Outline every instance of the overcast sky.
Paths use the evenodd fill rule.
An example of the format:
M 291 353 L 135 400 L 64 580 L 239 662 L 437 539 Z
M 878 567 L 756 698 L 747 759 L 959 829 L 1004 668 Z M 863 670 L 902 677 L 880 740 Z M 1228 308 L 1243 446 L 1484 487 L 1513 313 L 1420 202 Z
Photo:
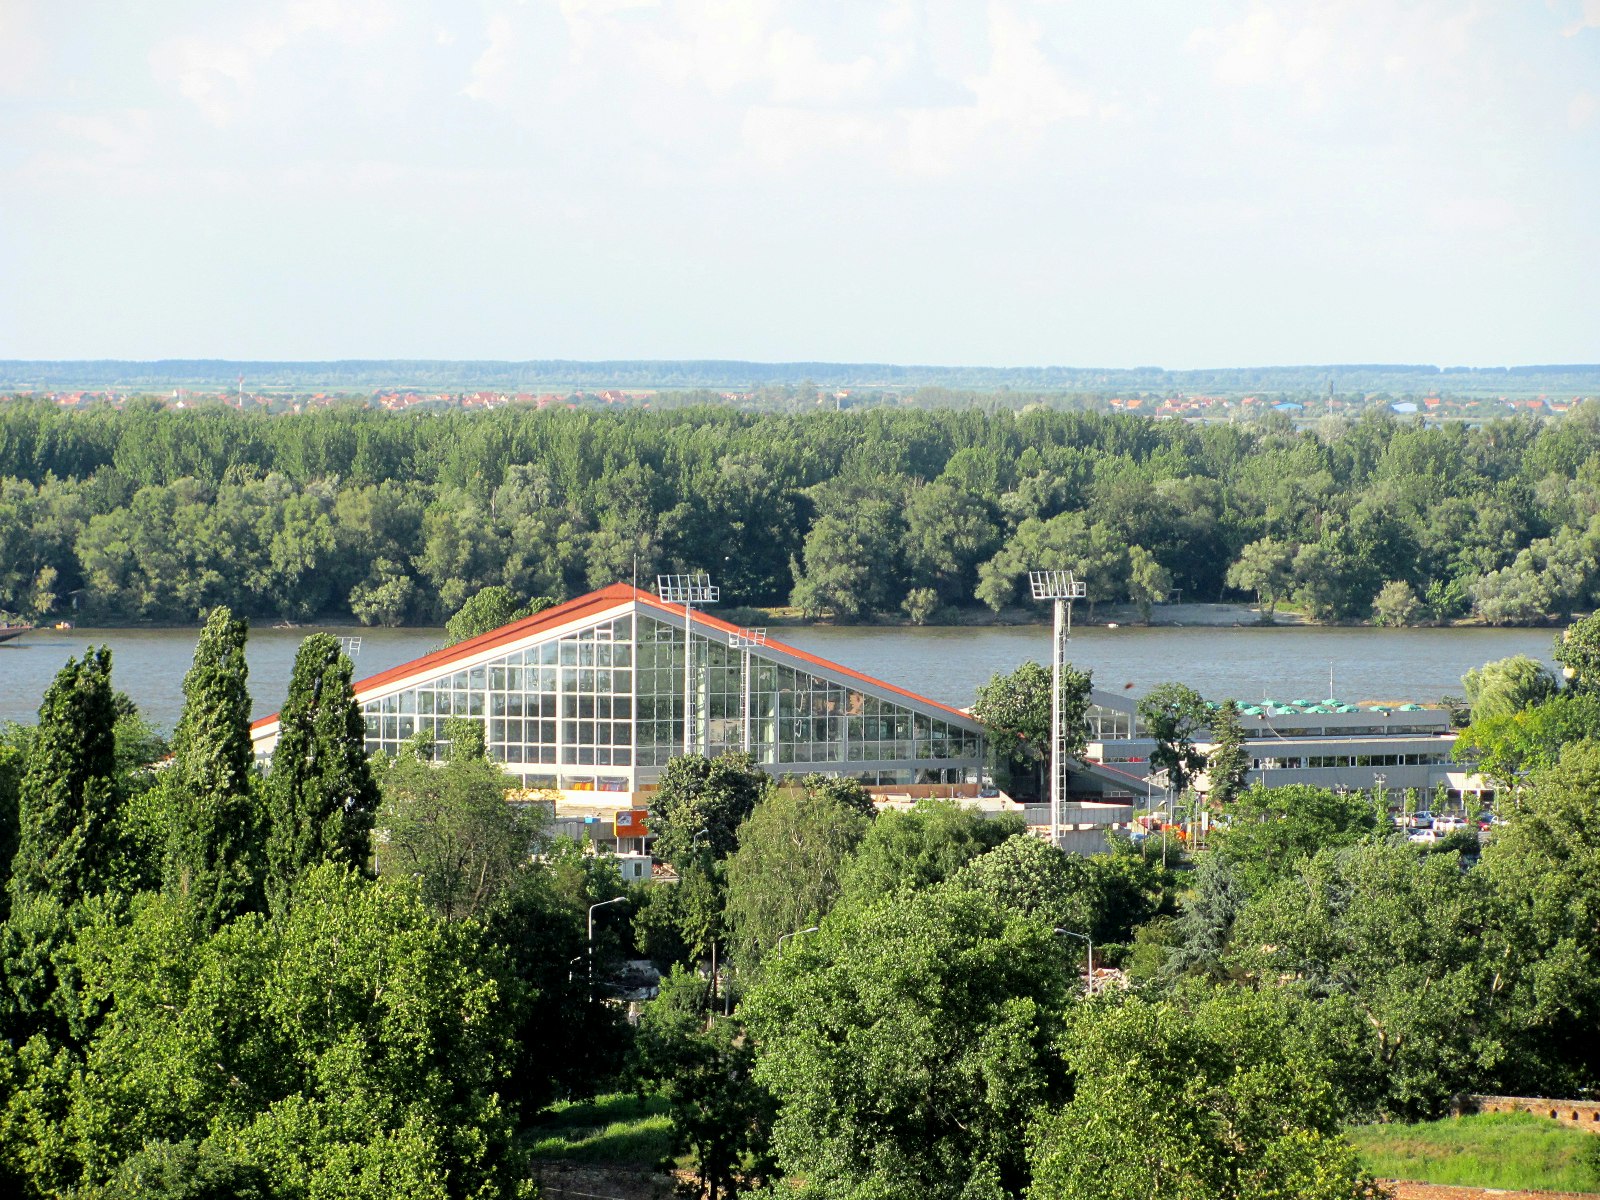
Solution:
M 527 0 L 0 0 L 0 358 L 720 358 L 961 364 L 1192 367 L 1353 361 L 1485 365 L 1600 361 L 1600 0 L 1317 0 L 1307 3 L 973 0 Z

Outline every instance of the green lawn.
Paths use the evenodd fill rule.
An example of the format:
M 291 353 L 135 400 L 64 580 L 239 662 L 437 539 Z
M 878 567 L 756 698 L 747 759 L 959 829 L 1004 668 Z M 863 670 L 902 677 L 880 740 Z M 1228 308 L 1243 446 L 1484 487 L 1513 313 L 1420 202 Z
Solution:
M 562 1159 L 597 1165 L 612 1165 L 654 1169 L 670 1152 L 670 1125 L 665 1098 L 653 1096 L 642 1099 L 631 1093 L 617 1093 L 587 1101 L 558 1103 L 539 1116 L 526 1130 L 532 1154 L 537 1158 Z
M 1483 1114 L 1409 1125 L 1389 1124 L 1358 1126 L 1347 1133 L 1369 1169 L 1378 1176 L 1441 1184 L 1506 1189 L 1600 1192 L 1600 1134 L 1581 1132 L 1531 1114 Z

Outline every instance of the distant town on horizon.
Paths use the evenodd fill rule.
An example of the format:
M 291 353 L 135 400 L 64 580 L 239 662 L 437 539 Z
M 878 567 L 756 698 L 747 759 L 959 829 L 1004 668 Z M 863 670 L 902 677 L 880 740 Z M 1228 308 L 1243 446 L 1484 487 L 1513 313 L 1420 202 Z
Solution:
M 1091 401 L 1258 396 L 1270 401 L 1343 400 L 1504 400 L 1543 398 L 1562 405 L 1600 394 L 1600 364 L 1542 364 L 1499 367 L 1444 367 L 1422 364 L 1346 364 L 1226 367 L 1208 369 L 946 366 L 875 363 L 763 362 L 728 360 L 477 360 L 355 359 L 320 362 L 209 359 L 103 360 L 0 360 L 0 395 L 62 396 L 80 393 L 99 400 L 153 394 L 196 399 L 205 394 L 263 401 L 294 398 L 403 395 L 439 400 L 477 395 L 548 402 L 607 392 L 612 403 L 667 392 L 713 392 L 700 400 L 773 399 L 772 392 L 814 389 L 826 399 L 907 399 L 958 404 L 963 397 L 937 395 L 941 391 L 1084 399 Z

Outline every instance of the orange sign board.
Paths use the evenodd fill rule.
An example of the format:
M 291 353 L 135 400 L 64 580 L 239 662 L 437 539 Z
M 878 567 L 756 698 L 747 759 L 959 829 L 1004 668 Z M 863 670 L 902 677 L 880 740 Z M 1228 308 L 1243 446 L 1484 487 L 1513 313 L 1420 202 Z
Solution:
M 648 837 L 649 833 L 647 825 L 648 809 L 619 810 L 615 816 L 614 829 L 616 837 Z

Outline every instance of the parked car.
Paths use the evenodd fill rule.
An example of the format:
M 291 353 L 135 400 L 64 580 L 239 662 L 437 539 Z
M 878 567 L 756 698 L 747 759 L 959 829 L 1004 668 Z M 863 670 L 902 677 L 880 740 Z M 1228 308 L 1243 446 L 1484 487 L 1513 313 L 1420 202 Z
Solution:
M 1433 831 L 1441 836 L 1466 828 L 1468 823 L 1462 816 L 1453 815 L 1441 815 L 1434 818 L 1432 827 Z
M 1431 812 L 1424 810 L 1412 813 L 1407 822 L 1407 827 L 1415 830 L 1422 829 L 1431 829 L 1434 825 L 1434 818 Z
M 1412 843 L 1427 844 L 1437 843 L 1440 839 L 1440 835 L 1432 828 L 1413 830 L 1408 836 L 1408 841 Z

